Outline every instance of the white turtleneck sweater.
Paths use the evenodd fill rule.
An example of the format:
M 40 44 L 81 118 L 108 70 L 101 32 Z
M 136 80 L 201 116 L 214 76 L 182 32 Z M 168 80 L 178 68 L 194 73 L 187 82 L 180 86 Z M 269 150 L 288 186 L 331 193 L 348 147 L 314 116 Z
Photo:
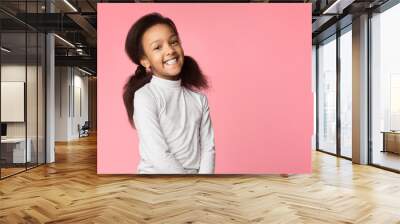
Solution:
M 152 80 L 141 88 L 136 91 L 134 98 L 134 113 L 133 118 L 138 135 L 139 141 L 140 162 L 138 168 L 139 174 L 191 174 L 195 173 L 206 174 L 214 174 L 215 154 L 214 134 L 211 121 L 208 104 L 207 97 L 201 93 L 195 92 L 181 86 L 181 80 L 174 81 L 161 78 L 153 75 Z

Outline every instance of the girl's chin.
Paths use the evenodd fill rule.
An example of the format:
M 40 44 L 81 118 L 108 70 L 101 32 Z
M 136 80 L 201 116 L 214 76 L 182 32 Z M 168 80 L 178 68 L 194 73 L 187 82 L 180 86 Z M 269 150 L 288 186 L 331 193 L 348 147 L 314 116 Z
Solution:
M 174 79 L 179 79 L 179 74 L 174 75 L 170 74 L 169 75 L 165 75 L 168 77 Z
M 175 70 L 173 71 L 168 71 L 164 72 L 165 76 L 169 76 L 173 77 L 179 75 L 180 74 L 180 70 Z

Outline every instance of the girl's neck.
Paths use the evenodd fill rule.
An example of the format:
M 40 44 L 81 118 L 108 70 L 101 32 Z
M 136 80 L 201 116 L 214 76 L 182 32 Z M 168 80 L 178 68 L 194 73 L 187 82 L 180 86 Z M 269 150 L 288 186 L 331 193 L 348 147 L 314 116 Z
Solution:
M 175 80 L 165 79 L 161 77 L 153 75 L 151 82 L 152 84 L 164 87 L 173 88 L 181 88 L 181 79 Z
M 168 80 L 175 81 L 179 80 L 180 78 L 179 74 L 175 76 L 161 75 L 160 75 L 153 73 L 153 75 L 159 78 Z

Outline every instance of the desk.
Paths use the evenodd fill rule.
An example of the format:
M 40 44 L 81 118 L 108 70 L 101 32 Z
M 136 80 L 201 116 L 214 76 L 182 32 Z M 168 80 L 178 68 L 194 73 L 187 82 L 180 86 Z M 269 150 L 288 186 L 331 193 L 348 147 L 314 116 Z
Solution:
M 400 132 L 386 131 L 388 132 L 380 132 L 383 133 L 383 151 L 381 152 L 390 152 L 400 154 Z
M 32 142 L 30 138 L 27 138 L 27 146 L 26 155 L 25 152 L 25 138 L 8 138 L 4 139 L 1 139 L 1 153 L 2 159 L 6 159 L 6 163 L 20 163 L 31 162 L 31 148 Z

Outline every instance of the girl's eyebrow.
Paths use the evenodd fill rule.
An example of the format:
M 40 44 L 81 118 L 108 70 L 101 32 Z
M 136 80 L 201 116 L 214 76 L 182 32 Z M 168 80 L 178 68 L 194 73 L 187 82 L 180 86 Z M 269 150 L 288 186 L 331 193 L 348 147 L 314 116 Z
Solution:
M 156 42 L 157 42 L 161 41 L 158 39 L 154 41 L 149 44 L 151 45 Z

